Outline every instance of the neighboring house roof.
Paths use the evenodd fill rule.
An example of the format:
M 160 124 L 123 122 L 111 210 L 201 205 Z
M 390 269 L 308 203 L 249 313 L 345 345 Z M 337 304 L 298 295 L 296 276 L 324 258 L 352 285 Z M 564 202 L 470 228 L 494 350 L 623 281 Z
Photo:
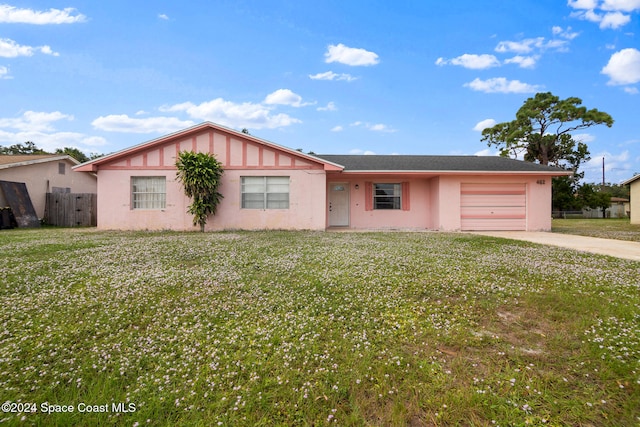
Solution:
M 615 197 L 611 197 L 610 200 L 613 203 L 622 203 L 629 202 L 630 200 L 626 198 Z
M 68 160 L 72 162 L 73 164 L 78 165 L 80 162 L 68 155 L 64 154 L 21 154 L 17 155 L 0 155 L 0 169 L 6 169 L 16 167 L 48 162 L 55 161 Z
M 623 182 L 622 181 L 622 185 L 628 185 L 637 180 L 640 180 L 640 174 L 636 174 L 631 178 Z
M 553 167 L 496 156 L 457 156 L 435 155 L 316 155 L 320 158 L 344 166 L 344 172 L 464 172 L 523 173 L 537 173 L 561 175 L 570 175 L 571 172 L 557 167 Z

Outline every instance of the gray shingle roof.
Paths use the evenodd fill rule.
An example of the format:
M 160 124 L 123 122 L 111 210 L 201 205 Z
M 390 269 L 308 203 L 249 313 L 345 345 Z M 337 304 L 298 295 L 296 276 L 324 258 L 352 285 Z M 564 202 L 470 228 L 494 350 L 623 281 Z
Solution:
M 497 172 L 559 172 L 566 175 L 567 171 L 556 167 L 545 166 L 538 164 L 496 156 L 460 156 L 438 155 L 321 155 L 315 156 L 328 161 L 345 167 L 344 172 L 369 171 L 447 171 L 484 172 L 488 171 Z

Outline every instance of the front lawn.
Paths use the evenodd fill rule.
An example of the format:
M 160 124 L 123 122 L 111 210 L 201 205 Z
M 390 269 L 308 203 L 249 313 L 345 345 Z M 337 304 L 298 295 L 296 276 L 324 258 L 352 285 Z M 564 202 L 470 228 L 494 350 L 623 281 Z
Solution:
M 574 234 L 586 236 L 640 242 L 640 225 L 634 224 L 630 224 L 629 218 L 616 219 L 553 219 L 552 226 L 552 231 L 557 233 Z
M 134 233 L 63 229 L 0 231 L 0 350 L 0 402 L 21 402 L 3 407 L 0 421 L 10 425 L 195 425 L 206 426 L 339 425 L 343 426 L 566 425 L 628 426 L 640 424 L 640 263 L 509 240 L 458 233 L 346 233 L 312 232 Z M 43 410 L 67 410 L 46 415 Z

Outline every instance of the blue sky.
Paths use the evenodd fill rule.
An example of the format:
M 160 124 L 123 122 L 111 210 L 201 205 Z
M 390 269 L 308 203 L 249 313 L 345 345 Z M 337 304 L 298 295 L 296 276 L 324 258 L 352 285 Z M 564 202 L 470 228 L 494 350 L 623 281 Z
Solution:
M 580 97 L 586 107 L 608 112 L 616 120 L 612 128 L 597 125 L 577 135 L 589 146 L 593 160 L 584 167 L 588 182 L 600 182 L 604 156 L 607 182 L 619 182 L 640 171 L 640 0 L 542 0 L 432 1 L 286 0 L 155 1 L 151 2 L 72 0 L 0 2 L 0 146 L 32 141 L 48 150 L 71 145 L 87 153 L 110 153 L 208 120 L 236 129 L 248 128 L 251 134 L 295 149 L 334 154 L 497 154 L 480 140 L 482 127 L 511 120 L 522 103 L 537 92 L 551 92 L 559 97 Z

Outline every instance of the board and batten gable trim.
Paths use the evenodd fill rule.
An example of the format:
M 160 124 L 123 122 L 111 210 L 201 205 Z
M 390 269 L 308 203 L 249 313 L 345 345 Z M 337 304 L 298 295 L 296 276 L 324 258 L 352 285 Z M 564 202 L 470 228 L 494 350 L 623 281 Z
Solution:
M 215 155 L 217 141 L 215 135 L 223 135 L 226 141 L 225 154 L 217 160 L 224 164 L 227 169 L 253 166 L 260 167 L 261 163 L 253 164 L 248 164 L 248 160 L 235 161 L 232 154 L 232 139 L 240 141 L 243 146 L 261 147 L 268 150 L 272 150 L 286 157 L 299 159 L 300 163 L 291 159 L 291 168 L 302 169 L 322 169 L 328 171 L 335 171 L 342 170 L 342 166 L 321 158 L 301 152 L 246 134 L 210 122 L 206 122 L 199 125 L 130 147 L 114 153 L 80 164 L 72 169 L 79 171 L 88 171 L 95 172 L 101 169 L 120 169 L 124 166 L 127 166 L 126 159 L 135 158 L 145 152 L 169 145 L 178 144 L 178 152 L 187 149 L 184 144 L 188 143 L 189 147 L 195 151 L 208 151 Z M 163 164 L 155 165 L 147 163 L 147 168 L 164 169 L 171 169 L 174 165 Z M 199 142 L 199 138 L 208 133 L 208 140 Z M 239 154 L 244 158 L 247 149 L 241 149 Z M 130 167 L 140 166 L 135 164 L 129 164 Z M 280 166 L 286 166 L 283 161 Z M 205 144 L 206 148 L 201 145 Z

